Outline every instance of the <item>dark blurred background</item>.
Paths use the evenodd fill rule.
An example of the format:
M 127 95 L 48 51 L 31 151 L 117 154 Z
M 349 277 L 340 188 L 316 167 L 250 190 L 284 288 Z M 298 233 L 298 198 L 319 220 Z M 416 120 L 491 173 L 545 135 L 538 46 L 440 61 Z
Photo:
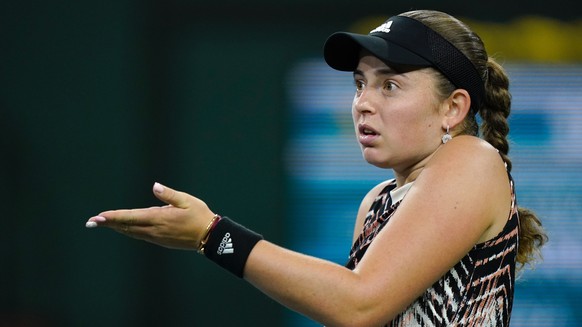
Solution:
M 57 1 L 1 0 L 0 9 L 0 125 L 2 152 L 0 162 L 0 234 L 0 326 L 285 326 L 288 311 L 243 282 L 191 252 L 172 251 L 123 237 L 107 230 L 88 230 L 83 227 L 87 218 L 106 209 L 159 205 L 150 190 L 155 180 L 204 198 L 214 210 L 233 217 L 277 243 L 287 246 L 290 241 L 286 229 L 289 208 L 294 204 L 289 202 L 284 154 L 289 129 L 290 95 L 286 83 L 290 68 L 303 58 L 321 58 L 321 48 L 326 37 L 334 31 L 354 28 L 354 23 L 366 17 L 385 17 L 412 9 L 438 9 L 473 21 L 505 24 L 524 16 L 536 16 L 571 24 L 580 23 L 580 5 L 570 1 L 535 2 L 527 1 L 481 1 L 477 2 L 433 1 L 243 1 L 225 0 L 219 2 L 174 0 Z

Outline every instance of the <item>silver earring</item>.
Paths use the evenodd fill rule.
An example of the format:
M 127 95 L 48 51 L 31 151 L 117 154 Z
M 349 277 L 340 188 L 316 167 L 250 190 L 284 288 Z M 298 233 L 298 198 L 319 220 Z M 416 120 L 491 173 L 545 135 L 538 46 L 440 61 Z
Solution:
M 447 125 L 446 133 L 443 135 L 441 139 L 443 144 L 445 144 L 452 139 L 452 137 L 449 133 L 449 125 Z

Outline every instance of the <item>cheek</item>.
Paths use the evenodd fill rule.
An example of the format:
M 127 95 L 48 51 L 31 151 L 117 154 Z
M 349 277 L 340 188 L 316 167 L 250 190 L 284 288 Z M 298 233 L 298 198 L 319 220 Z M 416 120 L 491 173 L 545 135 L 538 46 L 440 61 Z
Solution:
M 351 111 L 351 113 L 354 124 L 356 124 L 358 119 L 361 115 L 355 107 L 355 102 L 352 106 Z
M 435 123 L 433 119 L 421 113 L 413 108 L 408 108 L 409 110 L 396 111 L 385 115 L 383 119 L 388 131 L 392 137 L 400 143 L 408 146 L 412 148 L 419 144 L 425 143 L 431 136 L 435 127 Z
M 386 112 L 382 117 L 384 124 L 390 127 L 390 129 L 397 130 L 401 132 L 409 132 L 405 134 L 408 134 L 416 130 L 416 126 L 418 122 L 418 116 L 414 114 L 411 110 L 394 110 L 396 111 Z

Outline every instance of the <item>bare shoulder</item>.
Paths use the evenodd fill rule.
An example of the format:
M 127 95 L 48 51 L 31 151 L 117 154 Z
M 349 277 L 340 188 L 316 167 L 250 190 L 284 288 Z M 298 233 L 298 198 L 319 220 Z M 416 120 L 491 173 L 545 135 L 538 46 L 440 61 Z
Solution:
M 497 150 L 490 144 L 484 140 L 480 138 L 473 136 L 466 135 L 462 135 L 454 138 L 448 143 L 442 147 L 440 151 L 445 152 L 454 152 L 461 157 L 466 156 L 472 156 L 476 154 L 487 155 L 491 156 L 495 158 L 499 158 L 499 154 Z
M 489 178 L 491 173 L 497 174 L 501 172 L 503 176 L 506 174 L 506 168 L 501 156 L 495 148 L 487 142 L 479 138 L 472 136 L 458 136 L 440 148 L 435 155 L 427 165 L 430 168 L 435 167 L 444 169 L 452 167 L 457 174 L 462 173 L 470 174 L 473 179 L 481 176 Z
M 475 193 L 472 195 L 486 200 L 490 197 L 499 199 L 493 195 L 508 190 L 508 179 L 506 167 L 501 156 L 495 148 L 487 142 L 479 138 L 471 136 L 458 136 L 440 148 L 426 165 L 419 177 L 416 184 L 420 184 L 429 187 L 443 187 L 450 190 L 454 188 L 461 193 L 466 192 Z
M 423 195 L 433 199 L 435 209 L 443 206 L 464 207 L 467 211 L 456 219 L 469 219 L 473 222 L 480 221 L 484 223 L 485 231 L 479 236 L 479 241 L 487 240 L 498 233 L 505 224 L 510 210 L 511 202 L 511 194 L 506 166 L 501 156 L 495 148 L 484 140 L 471 136 L 458 136 L 439 149 L 427 164 L 417 180 L 415 187 L 419 191 L 424 190 Z M 443 194 L 437 198 L 426 195 L 432 192 L 439 192 Z

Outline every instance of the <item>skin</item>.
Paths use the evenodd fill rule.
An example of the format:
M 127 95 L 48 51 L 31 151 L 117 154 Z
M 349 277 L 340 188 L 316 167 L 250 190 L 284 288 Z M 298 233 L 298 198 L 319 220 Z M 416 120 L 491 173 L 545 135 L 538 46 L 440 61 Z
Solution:
M 444 145 L 439 140 L 449 125 L 453 134 L 470 109 L 470 98 L 464 89 L 455 90 L 446 100 L 436 97 L 434 73 L 429 68 L 398 73 L 373 56 L 364 53 L 354 75 L 356 90 L 352 111 L 357 136 L 360 141 L 364 158 L 371 164 L 394 170 L 398 186 L 414 181 L 404 200 L 385 228 L 380 232 L 357 267 L 352 271 L 340 265 L 291 251 L 266 241 L 260 241 L 251 252 L 245 267 L 244 278 L 266 294 L 284 305 L 328 326 L 372 326 L 385 324 L 402 311 L 462 258 L 474 245 L 495 237 L 502 229 L 508 218 L 511 203 L 509 183 L 503 162 L 494 148 L 478 138 L 459 135 Z M 139 209 L 106 211 L 88 220 L 100 226 L 111 228 L 126 235 L 172 248 L 195 249 L 214 214 L 202 200 L 156 183 L 153 193 L 168 206 Z M 386 182 L 374 187 L 363 200 L 356 219 L 354 238 L 360 233 L 364 218 L 371 204 Z M 365 134 L 366 129 L 376 131 L 372 136 Z

